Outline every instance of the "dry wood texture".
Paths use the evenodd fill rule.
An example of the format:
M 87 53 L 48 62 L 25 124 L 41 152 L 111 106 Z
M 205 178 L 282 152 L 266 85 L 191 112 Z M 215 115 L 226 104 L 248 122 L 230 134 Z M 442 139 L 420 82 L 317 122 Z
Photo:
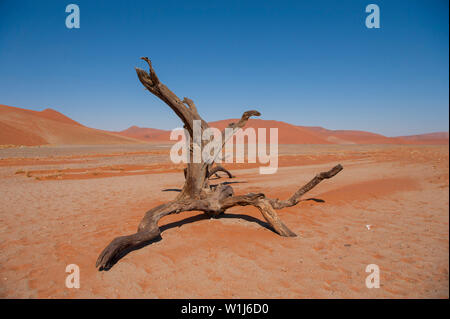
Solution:
M 149 72 L 136 68 L 137 76 L 145 88 L 164 102 L 172 109 L 181 120 L 190 136 L 189 143 L 189 163 L 184 171 L 185 181 L 182 191 L 173 201 L 156 207 L 148 211 L 139 225 L 136 233 L 126 236 L 117 237 L 102 251 L 97 260 L 96 265 L 100 270 L 108 270 L 122 257 L 128 252 L 141 247 L 160 237 L 158 222 L 162 217 L 171 214 L 176 214 L 186 211 L 202 211 L 212 217 L 216 217 L 231 207 L 252 205 L 257 208 L 276 233 L 282 236 L 290 237 L 297 236 L 280 219 L 275 210 L 296 205 L 300 200 L 301 196 L 312 189 L 323 180 L 333 177 L 343 169 L 340 164 L 328 171 L 318 174 L 308 183 L 295 192 L 292 197 L 286 200 L 272 199 L 268 198 L 262 193 L 251 193 L 244 195 L 235 195 L 232 187 L 224 183 L 212 186 L 209 182 L 210 177 L 214 175 L 219 176 L 217 172 L 223 172 L 231 178 L 232 174 L 221 166 L 206 162 L 202 159 L 200 163 L 193 163 L 193 147 L 203 147 L 204 141 L 200 141 L 201 145 L 196 145 L 193 136 L 194 126 L 192 121 L 197 120 L 201 121 L 201 131 L 208 129 L 208 123 L 202 119 L 193 101 L 185 96 L 181 101 L 165 84 L 161 83 L 149 59 L 143 56 L 149 67 Z M 228 126 L 233 129 L 233 133 L 244 127 L 250 117 L 261 115 L 256 109 L 244 112 L 238 123 L 232 123 Z M 222 149 L 227 141 L 223 140 Z M 221 136 L 226 136 L 224 131 Z

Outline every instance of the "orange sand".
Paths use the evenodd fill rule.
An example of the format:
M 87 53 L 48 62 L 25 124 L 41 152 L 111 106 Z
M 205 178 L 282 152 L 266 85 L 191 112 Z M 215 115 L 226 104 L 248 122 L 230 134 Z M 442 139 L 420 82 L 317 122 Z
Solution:
M 307 201 L 279 211 L 280 218 L 299 236 L 295 238 L 283 238 L 264 227 L 264 219 L 253 207 L 234 207 L 221 219 L 209 219 L 198 212 L 187 212 L 161 219 L 162 240 L 128 254 L 108 272 L 97 272 L 94 262 L 101 251 L 114 237 L 133 233 L 146 210 L 175 197 L 183 182 L 182 169 L 168 162 L 168 149 L 136 149 L 126 145 L 119 153 L 102 146 L 95 153 L 89 148 L 83 155 L 56 147 L 30 149 L 30 156 L 21 148 L 0 150 L 0 239 L 0 297 L 7 298 L 283 298 L 449 298 L 449 171 L 448 146 L 344 145 L 280 145 L 280 168 L 275 175 L 258 175 L 257 164 L 235 164 L 229 166 L 236 178 L 216 180 L 231 182 L 237 194 L 262 191 L 271 197 L 285 198 L 319 172 L 341 163 L 345 168 L 339 175 L 319 185 L 304 197 L 320 199 L 325 202 Z M 373 262 L 381 268 L 381 286 L 378 290 L 365 287 L 365 267 Z M 81 289 L 65 288 L 66 264 L 78 264 L 81 271 Z

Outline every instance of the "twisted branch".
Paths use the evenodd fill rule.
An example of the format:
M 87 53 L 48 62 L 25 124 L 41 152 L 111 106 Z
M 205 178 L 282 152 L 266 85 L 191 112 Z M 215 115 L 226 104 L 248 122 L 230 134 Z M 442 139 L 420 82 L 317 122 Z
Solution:
M 182 190 L 175 200 L 156 207 L 148 211 L 140 223 L 137 232 L 133 234 L 116 238 L 102 251 L 97 260 L 96 265 L 100 270 L 108 270 L 121 258 L 129 252 L 145 245 L 160 237 L 161 232 L 158 226 L 158 222 L 161 218 L 170 214 L 176 214 L 186 211 L 201 211 L 210 216 L 218 217 L 228 209 L 235 206 L 246 206 L 250 205 L 256 207 L 273 230 L 281 236 L 290 237 L 297 236 L 279 218 L 275 210 L 293 206 L 299 203 L 301 197 L 325 179 L 331 178 L 337 174 L 343 169 L 340 164 L 330 170 L 316 175 L 313 179 L 298 190 L 287 200 L 272 199 L 268 198 L 262 193 L 251 193 L 244 195 L 235 195 L 232 187 L 224 183 L 217 185 L 209 185 L 208 179 L 213 175 L 221 171 L 226 173 L 232 179 L 232 174 L 222 166 L 212 167 L 218 155 L 210 162 L 194 163 L 190 162 L 184 170 L 185 182 Z M 142 60 L 146 61 L 149 67 L 149 72 L 136 68 L 137 76 L 146 89 L 163 101 L 172 109 L 183 122 L 191 137 L 190 151 L 195 147 L 202 147 L 203 145 L 193 144 L 193 120 L 202 120 L 202 133 L 209 125 L 201 118 L 193 101 L 186 97 L 181 100 L 161 82 L 152 66 L 151 60 L 143 56 Z M 244 113 L 239 121 L 235 123 L 230 123 L 228 127 L 232 129 L 232 134 L 225 134 L 226 129 L 222 131 L 222 150 L 228 140 L 240 129 L 244 127 L 251 116 L 261 116 L 255 109 Z

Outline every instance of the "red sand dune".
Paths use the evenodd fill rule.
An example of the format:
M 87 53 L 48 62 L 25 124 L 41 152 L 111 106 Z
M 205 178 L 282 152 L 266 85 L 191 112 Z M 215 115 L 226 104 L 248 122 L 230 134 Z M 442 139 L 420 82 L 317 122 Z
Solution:
M 450 143 L 449 142 L 449 133 L 447 132 L 435 132 L 437 133 L 432 133 L 416 135 L 406 136 L 401 136 L 400 138 L 405 140 L 412 144 L 441 144 L 441 145 Z
M 31 111 L 38 115 L 38 116 L 63 123 L 75 125 L 84 127 L 83 125 L 77 122 L 66 116 L 61 113 L 49 108 L 46 109 L 42 111 Z
M 151 128 L 144 128 L 133 126 L 121 132 L 113 132 L 103 131 L 86 127 L 64 115 L 52 109 L 47 109 L 43 111 L 36 111 L 0 105 L 0 144 L 25 145 L 61 144 L 108 144 L 135 143 L 140 141 L 162 143 L 170 143 L 170 131 Z M 320 127 L 295 126 L 281 121 L 254 119 L 250 119 L 245 128 L 266 128 L 266 141 L 269 142 L 269 128 L 278 128 L 278 144 L 285 144 L 449 144 L 449 132 L 442 132 L 410 136 L 388 137 L 370 132 L 351 130 L 330 130 Z M 229 123 L 238 121 L 238 119 L 229 119 L 209 123 L 211 126 L 223 130 Z
M 249 127 L 258 128 L 266 128 L 266 140 L 269 141 L 269 128 L 278 128 L 278 140 L 279 144 L 448 144 L 450 135 L 446 132 L 409 136 L 395 137 L 387 137 L 380 134 L 362 131 L 352 130 L 330 130 L 320 127 L 295 126 L 287 123 L 273 120 L 250 119 L 245 129 Z M 170 142 L 170 131 L 148 128 L 142 128 L 133 126 L 128 129 L 117 133 L 119 134 L 146 141 L 157 142 Z M 229 123 L 238 121 L 238 119 L 229 119 L 208 123 L 213 127 L 223 130 Z
M 278 140 L 280 144 L 335 144 L 331 141 L 328 141 L 324 138 L 313 132 L 311 132 L 305 128 L 296 126 L 283 122 L 270 120 L 250 119 L 244 129 L 250 128 L 266 128 L 266 141 L 269 142 L 269 134 L 270 128 L 278 128 Z M 135 126 L 131 127 L 118 133 L 122 135 L 146 141 L 159 142 L 170 142 L 170 131 L 161 130 L 150 128 L 142 128 Z M 229 123 L 238 121 L 240 119 L 228 119 L 209 123 L 211 127 L 214 127 L 223 130 Z
M 269 142 L 269 128 L 278 128 L 278 144 L 333 144 L 335 143 L 328 141 L 321 136 L 312 132 L 307 129 L 302 127 L 296 126 L 283 122 L 271 120 L 250 119 L 244 129 L 251 127 L 255 129 L 260 128 L 266 128 L 266 141 Z M 228 126 L 229 122 L 236 122 L 240 119 L 228 119 L 230 120 L 225 120 L 213 122 L 210 123 L 211 126 L 221 129 L 221 130 Z
M 402 138 L 394 137 L 387 137 L 380 134 L 362 131 L 352 130 L 330 130 L 320 127 L 302 127 L 316 133 L 324 138 L 328 141 L 334 144 L 407 144 Z
M 51 144 L 110 144 L 139 143 L 140 141 L 122 136 L 113 133 L 85 127 L 62 114 L 52 109 L 47 109 L 43 111 L 36 111 L 23 109 L 4 105 L 0 105 L 0 144 L 21 145 L 29 146 Z
M 170 131 L 163 130 L 150 128 L 143 128 L 136 126 L 132 126 L 125 130 L 116 133 L 121 135 L 149 142 L 170 142 Z

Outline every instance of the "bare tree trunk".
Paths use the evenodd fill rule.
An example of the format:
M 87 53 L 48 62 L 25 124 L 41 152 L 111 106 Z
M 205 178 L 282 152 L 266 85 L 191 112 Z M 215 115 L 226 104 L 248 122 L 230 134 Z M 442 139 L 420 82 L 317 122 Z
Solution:
M 218 185 L 209 185 L 210 177 L 219 172 L 224 172 L 230 178 L 234 177 L 228 170 L 218 165 L 213 168 L 213 163 L 207 163 L 202 158 L 200 163 L 193 163 L 193 151 L 195 146 L 203 149 L 205 141 L 200 141 L 201 145 L 196 145 L 193 138 L 194 120 L 201 121 L 201 133 L 209 127 L 207 122 L 202 119 L 193 101 L 189 98 L 179 99 L 168 87 L 161 83 L 155 72 L 149 59 L 145 57 L 141 58 L 148 63 L 149 72 L 136 68 L 137 76 L 146 89 L 166 103 L 176 114 L 181 120 L 190 137 L 189 156 L 190 161 L 184 171 L 185 181 L 182 191 L 173 201 L 156 207 L 148 211 L 140 224 L 136 233 L 126 236 L 117 237 L 103 250 L 97 260 L 96 265 L 100 270 L 108 270 L 125 254 L 146 244 L 160 237 L 160 230 L 157 222 L 163 217 L 170 214 L 176 214 L 186 211 L 202 211 L 211 216 L 217 216 L 232 207 L 250 205 L 256 207 L 273 230 L 281 236 L 290 237 L 297 236 L 279 218 L 275 210 L 296 205 L 300 200 L 301 196 L 313 188 L 323 180 L 333 177 L 343 169 L 340 164 L 328 171 L 318 174 L 308 183 L 295 192 L 291 198 L 284 200 L 266 198 L 263 193 L 252 193 L 236 196 L 232 187 L 223 183 Z M 238 123 L 232 123 L 228 126 L 233 129 L 233 134 L 239 129 L 245 126 L 250 117 L 261 115 L 257 110 L 245 111 Z M 222 149 L 227 141 L 223 139 Z M 225 130 L 221 134 L 225 138 Z

